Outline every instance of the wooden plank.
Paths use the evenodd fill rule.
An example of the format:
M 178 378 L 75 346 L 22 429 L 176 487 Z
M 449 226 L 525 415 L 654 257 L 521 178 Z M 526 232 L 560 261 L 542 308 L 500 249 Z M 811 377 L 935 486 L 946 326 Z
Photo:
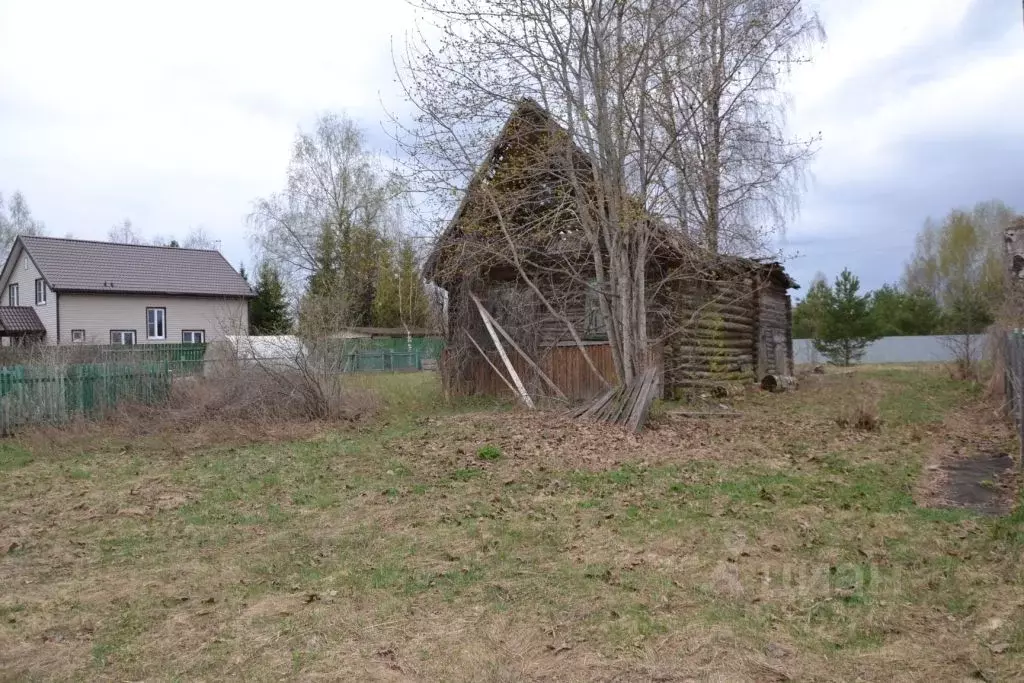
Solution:
M 638 432 L 645 422 L 649 413 L 650 407 L 654 400 L 657 382 L 657 368 L 652 366 L 645 373 L 644 377 L 643 388 L 633 408 L 633 411 L 627 424 L 634 432 Z
M 525 353 L 507 332 L 480 303 L 474 294 L 470 293 L 480 309 L 481 313 L 519 354 L 556 393 L 561 398 L 565 399 L 567 397 L 558 386 L 540 367 L 529 355 Z
M 505 384 L 513 393 L 515 393 L 515 389 L 509 381 L 504 376 L 496 366 L 490 360 L 480 346 L 468 331 L 463 327 L 463 331 L 483 358 L 494 371 L 494 372 Z
M 592 417 L 611 400 L 619 389 L 618 386 L 609 390 L 592 403 L 584 410 L 580 413 L 579 417 L 588 418 Z
M 491 322 L 488 314 L 479 300 L 474 294 L 470 293 L 472 299 L 476 305 L 485 325 L 502 360 L 518 391 L 519 396 L 524 404 L 531 409 L 535 408 L 534 404 L 526 390 L 520 377 L 513 366 Z

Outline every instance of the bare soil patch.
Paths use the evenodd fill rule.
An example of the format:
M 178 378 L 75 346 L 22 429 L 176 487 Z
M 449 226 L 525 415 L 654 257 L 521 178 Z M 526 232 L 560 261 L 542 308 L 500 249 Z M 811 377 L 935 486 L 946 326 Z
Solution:
M 931 435 L 934 443 L 931 456 L 924 470 L 918 492 L 919 503 L 930 507 L 952 509 L 967 509 L 981 514 L 998 516 L 1009 514 L 1017 502 L 1020 482 L 1019 464 L 1008 451 L 1016 446 L 1011 428 L 995 406 L 985 400 L 978 400 L 950 412 L 943 420 L 942 427 Z
M 943 466 L 945 477 L 945 490 L 943 496 L 950 506 L 969 509 L 983 514 L 996 515 L 1008 514 L 1012 508 L 1015 478 L 1014 473 L 1014 459 L 1005 453 L 989 454 L 982 454 L 949 462 Z

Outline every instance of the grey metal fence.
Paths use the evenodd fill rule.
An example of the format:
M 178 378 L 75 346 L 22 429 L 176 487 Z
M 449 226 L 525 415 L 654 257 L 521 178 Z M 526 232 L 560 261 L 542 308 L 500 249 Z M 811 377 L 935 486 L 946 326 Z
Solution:
M 903 363 L 929 363 L 953 361 L 967 347 L 975 360 L 980 360 L 988 342 L 988 335 L 973 335 L 969 340 L 964 335 L 954 335 L 883 337 L 869 344 L 860 362 L 870 364 Z M 814 349 L 812 341 L 808 339 L 797 339 L 793 341 L 794 351 L 794 359 L 797 364 L 815 364 L 828 362 L 825 358 Z
M 1004 379 L 1005 409 L 1015 425 L 1021 449 L 1018 460 L 1019 465 L 1024 472 L 1024 331 L 1018 329 L 1006 332 L 999 335 L 998 339 L 1002 347 L 1002 356 L 1005 364 Z

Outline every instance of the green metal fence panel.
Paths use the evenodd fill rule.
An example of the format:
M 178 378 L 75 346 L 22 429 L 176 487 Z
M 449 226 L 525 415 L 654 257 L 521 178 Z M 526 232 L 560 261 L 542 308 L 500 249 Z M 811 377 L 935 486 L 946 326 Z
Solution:
M 345 356 L 355 352 L 388 351 L 407 354 L 416 353 L 421 358 L 438 359 L 444 346 L 444 339 L 437 337 L 420 337 L 407 338 L 395 337 L 362 338 L 338 340 L 339 349 Z
M 113 345 L 99 347 L 101 361 L 107 363 L 127 364 L 167 362 L 171 371 L 178 375 L 187 375 L 202 374 L 207 344 L 175 343 L 164 344 L 141 344 L 129 346 Z
M 396 352 L 388 350 L 351 351 L 345 358 L 344 371 L 349 372 L 396 371 L 420 370 L 423 366 L 419 352 Z
M 77 416 L 91 420 L 107 416 L 124 403 L 159 404 L 170 398 L 172 372 L 169 360 L 134 365 L 96 364 L 77 364 L 65 366 L 29 366 L 18 369 L 6 368 L 0 370 L 0 431 L 6 434 L 16 427 L 34 424 L 61 424 Z

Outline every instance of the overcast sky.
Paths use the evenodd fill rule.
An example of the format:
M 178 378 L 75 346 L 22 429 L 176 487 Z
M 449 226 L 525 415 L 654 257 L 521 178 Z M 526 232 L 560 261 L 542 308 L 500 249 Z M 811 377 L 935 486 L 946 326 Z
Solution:
M 251 263 L 245 219 L 254 199 L 281 189 L 295 131 L 326 110 L 343 110 L 363 124 L 373 145 L 392 153 L 382 122 L 385 110 L 402 107 L 393 84 L 390 49 L 413 24 L 413 12 L 400 0 L 332 0 L 271 3 L 212 1 L 140 2 L 0 0 L 0 194 L 20 189 L 51 235 L 104 239 L 110 226 L 128 217 L 144 235 L 182 236 L 199 225 L 220 240 L 230 261 Z M 804 284 L 819 269 L 831 277 L 847 265 L 871 288 L 897 279 L 924 218 L 995 197 L 1024 210 L 1024 27 L 1019 0 L 820 0 L 819 7 L 829 38 L 812 63 L 793 74 L 791 123 L 796 132 L 822 135 L 798 215 L 780 241 L 792 273 Z

